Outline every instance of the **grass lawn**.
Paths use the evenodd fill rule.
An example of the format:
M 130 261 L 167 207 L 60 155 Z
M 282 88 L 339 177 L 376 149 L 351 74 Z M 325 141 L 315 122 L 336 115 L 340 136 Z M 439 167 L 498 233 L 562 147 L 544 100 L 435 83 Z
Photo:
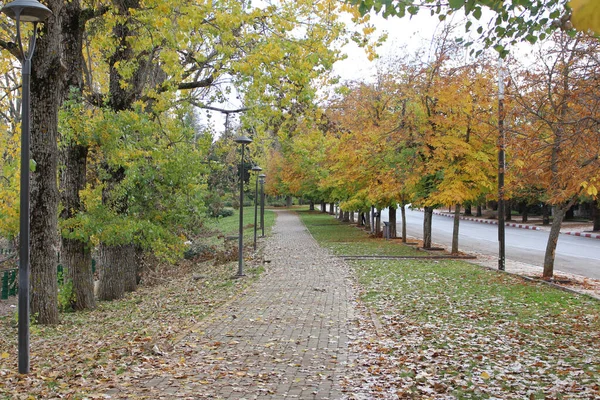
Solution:
M 354 342 L 355 350 L 360 356 L 347 383 L 352 398 L 563 399 L 600 399 L 600 302 L 590 298 L 561 291 L 539 283 L 527 282 L 518 277 L 485 269 L 461 260 L 358 260 L 350 263 L 360 287 L 360 295 L 364 306 L 374 311 L 382 325 L 383 335 L 378 337 L 367 319 L 359 322 L 362 332 Z M 344 254 L 351 249 L 359 255 L 387 254 L 389 247 L 382 239 L 374 240 L 355 227 L 335 221 L 331 216 L 305 212 L 300 214 L 305 224 L 318 241 L 338 254 Z

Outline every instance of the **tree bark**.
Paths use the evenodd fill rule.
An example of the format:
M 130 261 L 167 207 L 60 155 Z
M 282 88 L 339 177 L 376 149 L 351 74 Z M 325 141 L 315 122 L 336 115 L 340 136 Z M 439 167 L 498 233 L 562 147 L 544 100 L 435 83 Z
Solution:
M 379 209 L 377 209 L 377 210 L 374 215 L 375 215 L 374 222 L 374 236 L 378 238 L 381 232 L 381 214 Z
M 59 323 L 58 304 L 57 266 L 58 234 L 58 197 L 57 176 L 58 154 L 57 138 L 58 132 L 58 112 L 62 92 L 55 86 L 62 81 L 65 70 L 60 61 L 61 34 L 60 19 L 58 15 L 50 17 L 42 26 L 43 34 L 38 39 L 31 72 L 31 157 L 36 163 L 35 171 L 31 171 L 30 223 L 31 293 L 30 302 L 31 312 L 40 324 L 55 324 Z M 46 3 L 52 10 L 60 10 L 63 5 L 62 0 L 51 0 Z
M 309 204 L 309 211 L 314 211 L 315 209 L 315 205 L 314 201 L 311 200 Z
M 432 245 L 432 223 L 433 207 L 424 207 L 424 213 L 423 236 L 423 249 L 430 249 Z
M 543 277 L 546 278 L 551 278 L 553 274 L 555 255 L 557 244 L 559 238 L 560 230 L 566 212 L 566 208 L 564 204 L 559 205 L 555 205 L 552 207 L 553 213 L 553 220 L 548 240 L 544 258 Z
M 543 225 L 550 225 L 550 208 L 547 204 L 543 204 L 542 209 Z
M 592 211 L 593 227 L 593 231 L 600 231 L 600 201 L 597 199 L 593 202 L 592 207 Z
M 334 215 L 335 213 L 335 207 L 334 203 L 330 203 L 330 209 L 329 213 L 330 215 Z
M 138 267 L 138 252 L 135 245 L 129 244 L 131 245 L 124 245 L 122 254 L 124 258 L 120 261 L 123 263 L 124 273 L 124 288 L 125 292 L 133 292 L 137 289 Z
M 403 203 L 401 207 L 402 227 L 402 242 L 405 243 L 406 243 L 407 239 L 406 237 L 407 233 L 406 232 L 407 228 L 406 217 L 406 211 L 405 207 L 406 207 Z
M 94 293 L 94 286 L 92 266 L 92 259 L 90 250 L 82 241 L 62 238 L 61 264 L 66 268 L 67 273 L 66 276 L 73 284 L 73 297 L 72 308 L 77 311 L 95 308 L 96 304 Z
M 480 204 L 478 204 L 476 208 L 476 216 L 478 217 L 482 217 L 482 205 Z
M 454 213 L 453 224 L 453 231 L 452 240 L 451 253 L 454 254 L 458 254 L 459 250 L 459 234 L 460 212 L 460 208 L 461 208 L 460 204 L 456 204 Z
M 464 215 L 467 216 L 472 216 L 472 206 L 469 202 L 466 206 L 465 204 L 464 213 Z
M 326 213 L 326 202 L 322 201 L 321 204 L 321 210 L 319 210 L 323 213 Z
M 350 212 L 349 213 L 350 221 L 351 223 L 355 223 L 355 213 L 356 212 L 352 211 Z
M 123 297 L 125 292 L 125 264 L 122 260 L 126 260 L 128 256 L 127 246 L 108 246 L 100 244 L 98 265 L 100 278 L 98 290 L 98 299 L 102 301 L 109 301 L 119 299 Z
M 342 221 L 345 222 L 350 222 L 350 218 L 349 213 L 350 215 L 349 211 L 344 211 L 339 213 L 342 215 L 343 215 Z
M 287 208 L 291 208 L 293 204 L 293 200 L 291 196 L 286 196 L 286 206 Z
M 389 238 L 396 238 L 397 236 L 397 212 L 396 205 L 393 205 L 389 207 Z

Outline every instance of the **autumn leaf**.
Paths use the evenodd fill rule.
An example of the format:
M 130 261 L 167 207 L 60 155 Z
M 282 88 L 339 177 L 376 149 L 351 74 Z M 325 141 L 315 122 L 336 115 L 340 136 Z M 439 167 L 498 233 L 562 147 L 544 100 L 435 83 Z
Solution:
M 570 0 L 569 5 L 572 9 L 572 15 L 571 20 L 575 28 L 582 31 L 586 31 L 590 30 L 597 34 L 600 34 L 600 3 L 596 0 Z

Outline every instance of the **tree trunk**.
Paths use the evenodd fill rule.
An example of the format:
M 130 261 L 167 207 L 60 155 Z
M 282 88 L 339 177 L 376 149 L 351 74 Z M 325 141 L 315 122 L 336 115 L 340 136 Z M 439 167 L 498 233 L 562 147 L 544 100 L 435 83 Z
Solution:
M 550 208 L 547 204 L 543 204 L 542 209 L 543 225 L 550 225 Z
M 593 231 L 600 231 L 600 201 L 597 199 L 593 202 L 592 207 Z
M 286 196 L 286 206 L 287 208 L 291 208 L 293 205 L 293 200 L 291 196 Z
M 356 212 L 352 211 L 349 213 L 350 221 L 351 223 L 355 223 L 356 222 L 355 219 L 355 213 Z
M 365 213 L 361 211 L 358 212 L 358 217 L 357 226 L 362 227 L 365 225 Z
M 120 261 L 123 263 L 124 273 L 124 288 L 125 292 L 133 292 L 137 289 L 138 267 L 138 260 L 136 246 L 131 244 L 123 246 L 122 245 L 123 249 L 122 253 L 124 258 Z
M 99 251 L 99 259 L 98 266 L 100 274 L 100 278 L 98 290 L 98 299 L 102 301 L 109 301 L 119 299 L 123 297 L 125 292 L 125 264 L 123 261 L 127 259 L 128 255 L 127 246 L 108 246 L 101 243 Z
M 460 204 L 456 204 L 454 215 L 453 224 L 452 246 L 451 253 L 454 254 L 458 254 L 459 244 L 459 233 L 460 211 Z
M 315 209 L 315 205 L 314 201 L 311 200 L 309 204 L 309 211 L 314 211 Z
M 335 207 L 334 203 L 330 203 L 330 209 L 329 214 L 331 215 L 335 215 Z
M 340 212 L 340 214 L 344 216 L 343 217 L 342 221 L 345 222 L 350 222 L 350 218 L 349 214 L 351 214 L 347 211 Z
M 389 238 L 396 238 L 397 236 L 397 212 L 396 205 L 393 205 L 389 207 Z
M 73 295 L 72 308 L 77 311 L 95 308 L 96 304 L 94 293 L 94 285 L 92 267 L 92 259 L 90 250 L 82 241 L 62 238 L 61 264 L 66 268 L 67 272 L 66 277 L 72 282 L 73 288 Z
M 423 249 L 430 249 L 432 245 L 432 225 L 433 207 L 424 207 L 424 213 L 423 236 Z
M 322 201 L 321 203 L 321 207 L 320 205 L 321 210 L 319 210 L 323 213 L 326 213 L 326 202 Z
M 464 211 L 464 215 L 467 216 L 472 216 L 472 207 L 471 203 L 467 203 L 469 204 L 465 205 Z
M 527 203 L 524 202 L 522 206 L 522 216 L 521 221 L 524 223 L 528 221 L 528 214 L 529 208 L 527 204 Z
M 402 242 L 405 243 L 406 243 L 407 239 L 406 237 L 407 233 L 406 232 L 407 228 L 406 217 L 406 211 L 404 203 L 401 207 L 402 227 Z
M 31 159 L 36 161 L 35 171 L 31 171 L 30 224 L 30 275 L 31 289 L 30 306 L 31 314 L 36 316 L 37 322 L 41 324 L 55 324 L 59 323 L 58 304 L 57 266 L 58 234 L 58 197 L 57 176 L 58 154 L 57 138 L 58 130 L 58 111 L 62 94 L 56 84 L 62 82 L 65 69 L 61 64 L 61 27 L 57 23 L 60 19 L 52 16 L 41 27 L 44 33 L 38 40 L 31 72 Z M 51 0 L 46 3 L 52 10 L 60 10 L 63 6 L 63 1 Z
M 375 207 L 373 206 L 372 205 L 370 209 L 369 220 L 369 226 L 371 234 L 374 234 L 375 222 Z
M 547 244 L 544 258 L 543 277 L 546 278 L 551 278 L 553 275 L 554 262 L 555 258 L 555 253 L 562 223 L 566 212 L 566 208 L 564 204 L 560 205 L 556 205 L 552 207 L 553 213 L 553 220 Z
M 482 205 L 480 204 L 478 204 L 476 208 L 476 216 L 478 217 L 482 217 Z
M 374 214 L 375 218 L 374 219 L 375 223 L 374 228 L 374 235 L 378 238 L 381 232 L 381 214 L 379 209 L 377 209 L 377 210 Z

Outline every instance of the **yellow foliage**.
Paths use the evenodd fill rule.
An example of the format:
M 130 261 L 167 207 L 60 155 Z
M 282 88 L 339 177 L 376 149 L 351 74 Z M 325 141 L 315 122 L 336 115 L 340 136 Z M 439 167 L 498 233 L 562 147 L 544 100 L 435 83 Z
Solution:
M 597 0 L 572 0 L 568 3 L 572 10 L 571 20 L 575 28 L 582 31 L 592 30 L 595 34 L 600 34 L 600 2 Z

